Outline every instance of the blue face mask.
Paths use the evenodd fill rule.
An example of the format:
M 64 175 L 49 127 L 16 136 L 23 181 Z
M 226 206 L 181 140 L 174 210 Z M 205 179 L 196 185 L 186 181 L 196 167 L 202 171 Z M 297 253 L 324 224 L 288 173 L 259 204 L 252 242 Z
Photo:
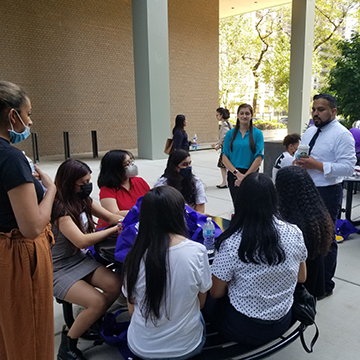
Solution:
M 15 132 L 13 126 L 13 125 L 10 119 L 10 113 L 9 116 L 9 120 L 12 130 L 8 130 L 10 134 L 10 143 L 15 144 L 16 144 L 28 138 L 30 134 L 30 128 L 24 124 L 18 112 L 14 109 L 18 117 L 25 128 L 23 132 L 19 133 Z
M 180 168 L 180 172 L 179 170 L 180 175 L 184 178 L 190 178 L 192 175 L 192 167 L 190 166 L 191 167 L 184 168 Z

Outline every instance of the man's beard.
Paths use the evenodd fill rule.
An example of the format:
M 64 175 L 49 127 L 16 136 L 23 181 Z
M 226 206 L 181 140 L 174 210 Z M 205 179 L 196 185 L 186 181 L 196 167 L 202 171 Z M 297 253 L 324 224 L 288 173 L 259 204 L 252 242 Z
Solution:
M 317 123 L 313 118 L 314 122 L 314 123 L 317 128 L 321 128 L 330 123 L 333 119 L 332 120 L 330 116 L 327 120 L 319 122 Z

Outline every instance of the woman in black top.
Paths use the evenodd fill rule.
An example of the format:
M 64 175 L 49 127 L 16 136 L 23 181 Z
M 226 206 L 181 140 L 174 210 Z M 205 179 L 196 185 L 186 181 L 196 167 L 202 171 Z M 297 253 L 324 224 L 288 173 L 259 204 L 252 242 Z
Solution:
M 0 81 L 0 243 L 0 359 L 14 360 L 21 359 L 33 360 L 54 358 L 54 327 L 52 285 L 52 264 L 50 250 L 50 244 L 53 240 L 49 222 L 53 202 L 56 190 L 55 186 L 50 177 L 35 166 L 36 176 L 42 181 L 42 185 L 33 175 L 29 164 L 23 153 L 11 144 L 16 144 L 30 136 L 31 117 L 31 103 L 29 98 L 19 86 L 5 81 Z M 43 185 L 47 190 L 44 195 Z
M 189 147 L 192 143 L 193 142 L 188 140 L 188 136 L 185 130 L 186 124 L 187 126 L 187 121 L 184 115 L 176 115 L 175 126 L 173 129 L 173 134 L 174 150 L 181 149 L 188 151 L 189 151 Z

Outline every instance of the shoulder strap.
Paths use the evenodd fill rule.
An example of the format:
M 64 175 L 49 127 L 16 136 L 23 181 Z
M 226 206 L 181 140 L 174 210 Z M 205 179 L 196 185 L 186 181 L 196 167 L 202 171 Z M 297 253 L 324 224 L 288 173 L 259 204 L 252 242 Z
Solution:
M 302 324 L 300 331 L 300 338 L 302 345 L 304 349 L 307 353 L 311 353 L 313 352 L 313 348 L 319 336 L 319 331 L 317 326 L 315 322 L 313 324 L 315 325 L 316 331 L 314 336 L 310 344 L 310 350 L 307 346 L 305 342 L 304 336 L 304 332 L 306 328 L 306 325 Z

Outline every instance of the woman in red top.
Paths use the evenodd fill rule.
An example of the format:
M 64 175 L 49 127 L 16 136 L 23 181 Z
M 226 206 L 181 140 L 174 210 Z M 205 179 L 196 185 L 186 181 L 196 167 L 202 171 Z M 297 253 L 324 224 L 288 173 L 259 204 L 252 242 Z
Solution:
M 100 172 L 98 179 L 98 186 L 100 190 L 100 202 L 103 207 L 109 211 L 126 217 L 127 213 L 136 202 L 138 198 L 145 195 L 150 189 L 149 185 L 142 178 L 135 176 L 139 174 L 137 167 L 134 163 L 134 157 L 130 152 L 123 150 L 111 150 L 105 154 L 101 161 Z M 97 228 L 107 227 L 109 224 L 101 220 L 99 220 Z

